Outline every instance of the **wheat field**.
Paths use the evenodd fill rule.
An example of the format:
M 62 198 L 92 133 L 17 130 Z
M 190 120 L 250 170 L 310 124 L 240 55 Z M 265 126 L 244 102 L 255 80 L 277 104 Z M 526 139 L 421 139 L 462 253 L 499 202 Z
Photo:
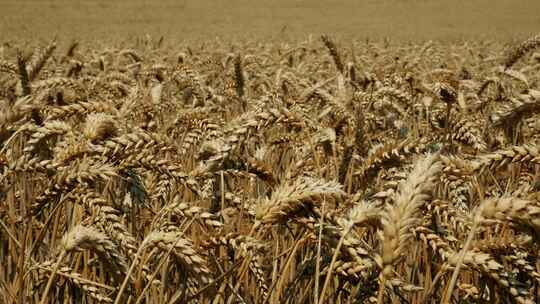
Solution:
M 93 0 L 1 0 L 0 5 L 0 33 L 3 41 L 28 39 L 41 40 L 51 39 L 56 35 L 63 37 L 59 44 L 74 39 L 87 41 L 100 40 L 113 40 L 118 43 L 147 34 L 158 37 L 164 35 L 170 41 L 195 40 L 199 42 L 222 37 L 229 41 L 233 38 L 263 39 L 267 41 L 302 40 L 310 34 L 330 33 L 338 38 L 365 39 L 389 38 L 402 41 L 474 39 L 481 38 L 485 39 L 512 40 L 536 34 L 540 26 L 540 2 L 536 0 L 269 0 L 265 1 L 243 0 Z
M 201 303 L 223 304 L 322 303 L 540 303 L 540 35 L 526 37 L 530 29 L 524 26 L 519 33 L 495 32 L 495 39 L 451 39 L 459 30 L 442 33 L 434 40 L 347 39 L 343 35 L 298 33 L 299 39 L 286 29 L 264 32 L 274 39 L 200 38 L 207 34 L 199 31 L 190 39 L 175 41 L 152 31 L 123 40 L 74 37 L 68 30 L 63 34 L 17 33 L 0 46 L 0 303 L 112 303 L 116 304 Z M 125 3 L 90 1 L 85 5 L 121 6 Z M 294 5 L 309 5 L 299 0 Z

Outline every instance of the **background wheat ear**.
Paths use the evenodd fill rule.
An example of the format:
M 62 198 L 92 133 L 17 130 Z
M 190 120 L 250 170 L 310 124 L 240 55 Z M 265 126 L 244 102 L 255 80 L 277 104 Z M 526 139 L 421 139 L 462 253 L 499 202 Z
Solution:
M 540 35 L 537 35 L 528 39 L 524 41 L 516 47 L 510 50 L 504 60 L 504 65 L 505 69 L 511 68 L 514 64 L 528 53 L 532 51 L 540 45 Z

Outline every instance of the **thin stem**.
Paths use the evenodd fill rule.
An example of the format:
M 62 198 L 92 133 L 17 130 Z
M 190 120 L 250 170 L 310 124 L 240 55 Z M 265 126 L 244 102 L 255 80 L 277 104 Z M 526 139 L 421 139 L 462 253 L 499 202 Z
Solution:
M 479 220 L 475 219 L 472 227 L 465 244 L 461 251 L 453 273 L 451 279 L 450 283 L 443 299 L 442 304 L 448 304 L 450 300 L 453 289 L 457 281 L 457 277 L 458 277 L 461 266 L 462 263 L 470 245 L 474 237 Z
M 429 301 L 428 300 L 435 289 L 438 283 L 438 282 L 443 275 L 446 274 L 448 269 L 447 264 L 444 264 L 441 268 L 437 273 L 433 280 L 432 280 L 430 288 L 425 292 L 424 297 L 424 302 L 426 303 Z
M 289 252 L 286 261 L 286 265 L 290 265 L 290 263 L 301 242 L 304 242 L 304 237 L 303 239 L 302 235 L 304 232 L 303 230 L 299 235 L 298 239 L 295 242 L 294 246 L 289 250 L 286 250 Z M 270 300 L 272 292 L 276 288 L 278 281 L 279 280 L 275 280 L 272 284 L 270 288 L 268 290 L 268 294 L 262 303 L 262 304 L 266 304 Z M 274 257 L 274 260 L 280 259 L 281 255 L 279 256 Z
M 381 280 L 379 286 L 377 301 L 378 304 L 383 304 L 385 287 L 386 281 L 386 276 L 383 275 L 381 271 Z
M 319 220 L 319 231 L 317 247 L 316 268 L 314 282 L 314 304 L 318 304 L 319 286 L 320 267 L 321 255 L 322 234 L 323 226 L 323 216 L 321 216 Z M 321 209 L 321 214 L 324 215 L 325 209 L 325 201 L 323 201 Z
M 235 289 L 235 287 L 231 285 L 231 283 L 227 281 L 226 283 L 229 288 L 232 292 L 238 299 L 241 303 L 246 304 L 247 304 L 246 302 L 238 292 L 236 287 Z M 221 274 L 222 276 L 225 272 L 217 260 L 214 256 L 215 255 L 210 254 L 213 260 Z
M 62 251 L 58 257 L 56 263 L 53 268 L 45 289 L 42 296 L 40 303 L 41 304 L 45 304 L 47 299 L 50 288 L 51 288 L 54 281 L 55 276 L 63 259 L 67 253 L 64 249 Z
M 127 285 L 127 283 L 137 263 L 138 258 L 146 244 L 145 244 L 144 240 L 143 242 L 139 247 L 129 269 L 119 290 L 115 300 L 113 304 L 119 304 L 120 302 L 121 297 Z
M 326 290 L 328 286 L 333 272 L 333 268 L 337 259 L 337 257 L 344 242 L 345 238 L 352 228 L 353 227 L 352 223 L 350 223 L 345 230 L 341 238 L 340 239 L 331 261 L 331 263 L 328 270 L 320 297 L 318 302 L 320 303 L 324 303 L 324 299 Z

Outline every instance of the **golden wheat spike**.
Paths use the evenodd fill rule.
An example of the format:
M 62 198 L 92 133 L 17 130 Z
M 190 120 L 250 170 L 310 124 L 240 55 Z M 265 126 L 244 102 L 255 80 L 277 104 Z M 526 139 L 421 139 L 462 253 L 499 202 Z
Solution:
M 406 247 L 412 237 L 411 230 L 418 224 L 419 218 L 419 208 L 426 203 L 430 196 L 436 185 L 436 179 L 441 169 L 441 164 L 438 159 L 438 155 L 431 155 L 424 158 L 420 158 L 415 164 L 413 169 L 406 181 L 402 183 L 394 197 L 395 204 L 387 207 L 381 218 L 383 229 L 381 234 L 382 244 L 382 248 L 381 263 L 383 276 L 388 279 L 393 277 L 393 267 L 406 251 Z

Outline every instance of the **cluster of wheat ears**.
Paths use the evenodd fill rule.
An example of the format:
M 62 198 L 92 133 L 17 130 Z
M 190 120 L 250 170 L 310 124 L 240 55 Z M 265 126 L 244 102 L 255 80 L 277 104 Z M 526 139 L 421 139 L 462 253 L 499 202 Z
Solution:
M 0 303 L 477 303 L 538 303 L 540 296 L 540 141 L 540 55 L 533 52 L 540 44 L 540 35 L 514 46 L 488 42 L 397 44 L 357 41 L 348 45 L 325 36 L 292 43 L 241 42 L 228 44 L 219 41 L 190 45 L 166 45 L 163 39 L 142 38 L 131 42 L 129 48 L 95 44 L 86 48 L 75 41 L 61 51 L 55 41 L 39 48 L 4 44 L 0 56 Z

